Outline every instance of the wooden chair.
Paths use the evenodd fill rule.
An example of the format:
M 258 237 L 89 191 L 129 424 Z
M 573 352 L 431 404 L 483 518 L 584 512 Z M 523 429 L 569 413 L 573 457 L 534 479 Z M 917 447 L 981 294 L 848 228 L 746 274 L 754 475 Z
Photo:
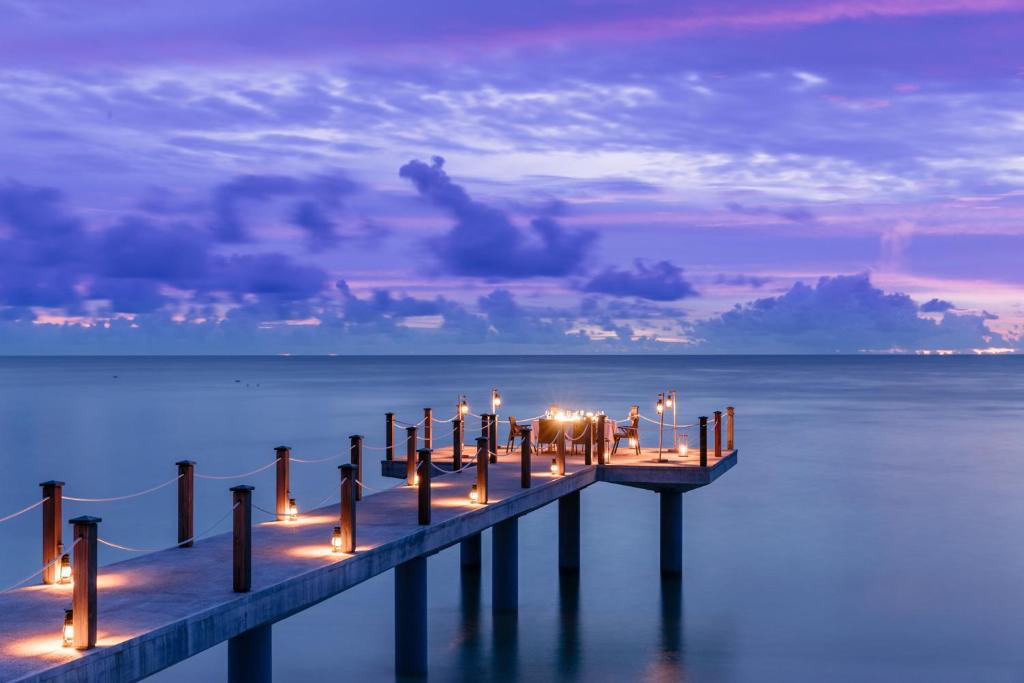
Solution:
M 560 423 L 554 419 L 541 418 L 538 422 L 538 428 L 536 436 L 538 449 L 539 452 L 549 451 L 557 444 L 560 428 Z
M 571 439 L 571 454 L 575 455 L 578 449 L 585 449 L 585 437 L 593 438 L 593 431 L 588 431 L 588 428 L 591 424 L 590 420 L 581 420 L 572 423 L 572 427 L 570 431 Z
M 614 455 L 621 441 L 625 439 L 628 445 L 630 439 L 634 440 L 633 450 L 638 457 L 641 453 L 639 431 L 639 406 L 633 406 L 630 411 L 631 425 L 618 427 L 613 436 L 614 441 L 611 454 Z
M 508 441 L 506 447 L 506 454 L 511 453 L 514 447 L 517 436 L 521 439 L 523 435 L 522 428 L 517 422 L 514 416 L 508 416 L 509 428 L 509 432 Z

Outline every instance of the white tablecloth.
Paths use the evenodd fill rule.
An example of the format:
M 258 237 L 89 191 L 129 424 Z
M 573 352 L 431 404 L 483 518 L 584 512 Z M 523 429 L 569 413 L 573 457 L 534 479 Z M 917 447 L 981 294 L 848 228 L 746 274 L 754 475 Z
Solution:
M 617 425 L 616 421 L 606 417 L 605 422 L 605 453 L 610 454 L 614 435 Z M 562 423 L 565 428 L 564 434 L 565 436 L 566 450 L 571 452 L 573 443 L 572 435 L 574 422 L 567 421 Z M 540 429 L 540 419 L 531 420 L 532 437 L 535 443 L 539 437 Z M 581 449 L 586 438 L 582 438 L 575 442 Z M 596 429 L 596 421 L 594 425 Z

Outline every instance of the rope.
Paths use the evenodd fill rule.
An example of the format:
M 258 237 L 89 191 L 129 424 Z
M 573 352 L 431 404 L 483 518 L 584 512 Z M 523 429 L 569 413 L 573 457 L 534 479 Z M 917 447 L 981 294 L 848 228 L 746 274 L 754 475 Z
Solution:
M 396 424 L 407 427 L 419 427 L 425 422 L 426 418 L 424 416 L 419 422 L 413 423 L 409 423 L 396 419 L 394 420 Z
M 446 419 L 431 418 L 434 422 L 439 423 L 449 423 L 459 418 L 457 413 L 456 415 L 450 418 Z
M 252 502 L 252 507 L 259 511 L 276 518 L 278 516 L 276 512 L 272 512 L 265 509 L 259 506 Z
M 0 593 L 5 593 L 13 590 L 21 586 L 33 578 L 41 574 L 46 570 L 61 560 L 62 556 L 59 553 L 53 560 L 34 572 L 30 575 L 22 579 L 16 583 L 0 591 Z M 77 538 L 72 544 L 71 548 L 74 548 L 81 539 Z
M 275 460 L 250 472 L 234 475 L 206 475 L 197 473 L 193 476 L 203 479 L 214 480 L 220 480 L 235 479 L 250 476 L 265 470 L 274 465 L 281 459 L 276 457 Z
M 662 424 L 660 420 L 654 420 L 643 415 L 638 415 L 639 418 L 653 424 Z
M 14 513 L 12 513 L 0 519 L 0 523 L 4 522 L 17 517 L 35 508 L 49 500 L 49 495 L 24 508 Z
M 431 440 L 441 439 L 449 436 L 455 433 L 454 427 L 451 431 L 441 434 L 431 434 Z M 417 440 L 418 439 L 422 441 L 426 441 L 426 436 L 417 436 Z
M 170 546 L 147 548 L 139 548 L 117 544 L 98 537 L 97 541 L 106 546 L 117 549 L 130 552 L 155 552 L 178 547 L 202 538 L 208 534 L 229 516 L 241 503 L 235 503 L 230 510 L 199 534 L 195 534 L 191 537 L 180 542 Z
M 378 489 L 367 485 L 363 482 L 356 478 L 356 483 L 362 488 L 372 491 L 381 492 L 383 489 Z
M 388 450 L 388 446 L 378 447 L 371 446 L 364 444 L 363 447 L 364 449 L 372 451 L 384 451 Z M 392 446 L 393 450 L 397 446 Z
M 141 496 L 155 491 L 161 489 L 174 483 L 183 476 L 179 474 L 173 478 L 160 484 L 145 490 L 130 494 L 106 498 L 86 498 L 67 496 L 63 496 L 64 500 L 79 502 L 87 502 L 92 503 L 117 501 L 129 499 Z
M 343 456 L 345 453 L 337 453 L 339 454 L 332 455 L 325 458 L 315 459 L 304 459 L 293 457 L 289 458 L 293 462 L 307 464 L 312 464 L 321 463 L 336 459 Z

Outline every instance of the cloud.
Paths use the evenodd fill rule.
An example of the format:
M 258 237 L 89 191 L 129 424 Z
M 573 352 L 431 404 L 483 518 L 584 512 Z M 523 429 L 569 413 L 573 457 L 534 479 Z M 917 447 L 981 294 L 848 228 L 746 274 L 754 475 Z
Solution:
M 812 222 L 817 219 L 816 215 L 806 208 L 797 206 L 777 208 L 762 206 L 746 206 L 738 202 L 732 201 L 726 203 L 726 208 L 735 213 L 758 216 L 761 215 L 773 216 L 794 222 Z
M 444 170 L 444 158 L 434 156 L 430 165 L 416 159 L 400 167 L 399 176 L 411 181 L 422 197 L 451 215 L 456 221 L 451 230 L 434 243 L 436 260 L 440 269 L 451 274 L 489 278 L 519 279 L 543 276 L 555 277 L 575 274 L 581 270 L 596 236 L 591 231 L 566 229 L 550 215 L 540 215 L 531 219 L 529 231 L 515 226 L 506 213 L 492 206 L 473 200 L 461 186 L 453 182 Z
M 925 313 L 944 313 L 955 308 L 954 304 L 948 301 L 947 301 L 934 298 L 920 305 L 919 310 Z
M 648 265 L 639 259 L 634 262 L 634 270 L 630 271 L 608 268 L 591 279 L 582 286 L 582 291 L 621 297 L 635 297 L 656 301 L 674 301 L 699 295 L 683 274 L 683 269 L 674 265 L 668 261 L 661 261 Z
M 873 286 L 867 274 L 847 276 L 821 277 L 813 287 L 798 281 L 789 291 L 779 296 L 759 299 L 736 307 L 721 315 L 694 324 L 690 331 L 700 350 L 711 352 L 794 353 L 855 353 L 866 351 L 941 349 L 964 350 L 994 346 L 1008 346 L 1007 341 L 987 327 L 983 316 L 965 315 L 946 315 L 938 322 L 920 317 L 918 305 L 906 294 L 887 293 Z
M 726 285 L 731 286 L 748 287 L 758 289 L 771 282 L 773 278 L 768 277 L 737 274 L 717 274 L 713 280 L 714 284 Z

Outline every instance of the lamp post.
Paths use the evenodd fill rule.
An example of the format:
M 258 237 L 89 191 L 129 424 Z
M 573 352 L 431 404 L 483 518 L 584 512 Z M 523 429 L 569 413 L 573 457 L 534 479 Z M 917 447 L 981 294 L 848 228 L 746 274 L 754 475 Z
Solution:
M 677 393 L 676 389 L 673 389 L 668 392 L 666 399 L 666 408 L 671 408 L 672 412 L 672 423 L 673 449 L 678 448 L 678 441 L 677 410 Z

